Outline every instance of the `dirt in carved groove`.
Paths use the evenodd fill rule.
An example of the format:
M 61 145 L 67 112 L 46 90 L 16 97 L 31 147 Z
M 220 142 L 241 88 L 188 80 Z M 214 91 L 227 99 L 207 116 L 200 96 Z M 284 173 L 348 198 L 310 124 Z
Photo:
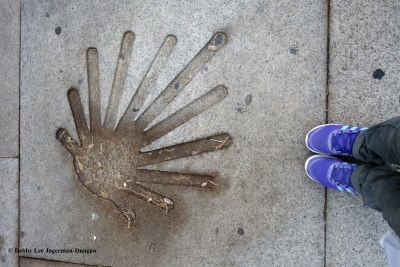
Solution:
M 112 202 L 128 221 L 128 227 L 135 221 L 136 215 L 133 197 L 142 201 L 142 206 L 151 210 L 147 215 L 152 214 L 151 205 L 167 212 L 175 207 L 174 196 L 166 196 L 155 190 L 151 189 L 152 185 L 160 185 L 194 187 L 200 190 L 208 190 L 218 187 L 216 175 L 206 174 L 173 172 L 144 169 L 143 167 L 157 163 L 214 151 L 226 148 L 231 144 L 231 139 L 228 133 L 221 133 L 184 143 L 141 153 L 141 149 L 225 98 L 228 93 L 227 88 L 221 84 L 146 131 L 144 130 L 165 108 L 193 78 L 215 54 L 225 45 L 227 38 L 225 34 L 221 32 L 215 34 L 203 48 L 173 80 L 147 109 L 135 120 L 149 90 L 176 44 L 176 38 L 169 34 L 165 39 L 127 109 L 116 128 L 116 117 L 126 78 L 135 35 L 131 32 L 126 32 L 123 37 L 118 59 L 117 66 L 104 125 L 101 124 L 98 51 L 94 48 L 87 49 L 90 126 L 87 124 L 78 90 L 73 88 L 69 90 L 68 97 L 80 142 L 74 141 L 65 129 L 59 129 L 56 134 L 57 138 L 73 156 L 73 161 L 76 174 L 83 186 L 93 194 Z M 144 215 L 138 214 L 139 218 Z

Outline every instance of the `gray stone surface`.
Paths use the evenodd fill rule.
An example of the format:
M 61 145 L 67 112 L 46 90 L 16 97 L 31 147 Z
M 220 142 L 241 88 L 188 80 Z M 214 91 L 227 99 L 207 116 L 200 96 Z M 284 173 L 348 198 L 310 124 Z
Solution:
M 307 178 L 302 168 L 307 155 L 303 138 L 308 129 L 324 121 L 325 115 L 326 45 L 326 4 L 322 1 L 310 0 L 299 2 L 285 1 L 213 1 L 200 4 L 183 1 L 154 2 L 56 1 L 22 1 L 21 152 L 21 229 L 24 233 L 20 241 L 22 247 L 87 248 L 97 249 L 97 254 L 44 254 L 43 258 L 91 264 L 122 266 L 252 266 L 322 266 L 324 259 L 324 225 L 323 218 L 324 190 Z M 111 204 L 89 194 L 75 178 L 71 157 L 54 137 L 58 127 L 65 127 L 76 137 L 66 94 L 69 87 L 76 86 L 80 91 L 88 115 L 85 53 L 87 48 L 93 46 L 99 49 L 103 112 L 109 95 L 122 34 L 131 29 L 136 35 L 124 96 L 123 106 L 128 105 L 128 97 L 133 94 L 166 34 L 174 34 L 179 41 L 156 85 L 153 99 L 211 37 L 215 31 L 224 31 L 228 36 L 228 43 L 191 82 L 180 97 L 170 105 L 167 114 L 219 84 L 225 84 L 229 91 L 228 97 L 222 102 L 161 139 L 156 145 L 163 145 L 205 136 L 217 132 L 227 131 L 232 135 L 234 144 L 228 150 L 170 162 L 160 167 L 190 171 L 220 171 L 220 191 L 214 192 L 191 189 L 168 187 L 162 188 L 162 192 L 176 200 L 176 209 L 167 216 L 160 211 L 135 201 L 138 219 L 134 229 L 127 229 L 125 220 Z
M 379 244 L 381 237 L 391 229 L 382 218 L 381 214 L 378 212 L 363 206 L 361 197 L 355 197 L 346 195 L 341 192 L 328 191 L 327 216 L 327 245 L 326 249 L 327 257 L 326 261 L 328 266 L 386 266 L 386 259 L 383 250 Z
M 6 0 L 0 2 L 0 25 L 2 25 L 0 29 L 0 53 L 1 57 L 0 64 L 0 147 L 0 157 L 14 157 L 18 156 L 19 144 L 18 145 L 19 125 L 19 71 L 20 17 L 20 0 Z
M 400 1 L 343 1 L 333 0 L 331 4 L 331 28 L 329 104 L 329 121 L 365 125 L 369 125 L 399 115 L 400 53 L 399 47 L 400 37 L 399 31 L 400 23 L 398 15 L 400 11 Z M 386 265 L 385 257 L 378 241 L 389 228 L 379 213 L 362 206 L 361 199 L 356 199 L 344 196 L 335 192 L 329 192 L 328 196 L 327 245 L 327 266 L 382 266 Z M 376 69 L 381 69 L 386 73 L 381 79 L 373 79 L 373 74 Z
M 68 263 L 53 261 L 44 260 L 31 258 L 20 257 L 19 262 L 19 266 L 22 267 L 86 267 L 90 265 L 84 265 L 78 264 Z
M 1 209 L 0 218 L 0 266 L 18 266 L 18 254 L 14 253 L 14 248 L 18 247 L 18 159 L 0 159 L 0 205 Z M 9 249 L 13 250 L 10 253 Z

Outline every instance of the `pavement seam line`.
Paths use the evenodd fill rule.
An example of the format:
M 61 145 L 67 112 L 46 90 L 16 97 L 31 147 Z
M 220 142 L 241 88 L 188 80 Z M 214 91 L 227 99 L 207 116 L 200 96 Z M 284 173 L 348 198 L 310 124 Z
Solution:
M 21 178 L 21 64 L 22 42 L 22 28 L 21 30 L 22 22 L 22 4 L 19 0 L 19 48 L 18 63 L 19 67 L 18 80 L 18 133 L 18 165 L 17 184 L 18 188 L 17 191 L 18 196 L 17 199 L 17 210 L 18 208 L 17 217 L 17 247 L 20 248 L 20 238 L 21 216 Z M 19 255 L 16 261 L 19 267 Z
M 327 0 L 327 25 L 326 32 L 327 30 L 326 51 L 326 96 L 325 103 L 326 101 L 325 114 L 325 123 L 329 123 L 329 93 L 330 71 L 330 37 L 331 23 L 330 25 L 331 19 L 331 1 Z M 327 218 L 328 192 L 327 188 L 325 188 L 324 193 L 324 205 L 323 209 L 324 227 L 324 267 L 328 266 L 327 265 Z

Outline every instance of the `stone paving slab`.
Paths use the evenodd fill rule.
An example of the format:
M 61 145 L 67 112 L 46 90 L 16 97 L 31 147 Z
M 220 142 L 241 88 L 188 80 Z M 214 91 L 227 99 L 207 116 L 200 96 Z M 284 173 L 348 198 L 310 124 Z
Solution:
M 85 265 L 69 263 L 60 262 L 37 259 L 21 257 L 19 260 L 19 266 L 22 267 L 87 267 L 91 265 Z
M 18 254 L 14 253 L 14 249 L 18 247 L 18 159 L 0 159 L 0 205 L 1 209 L 0 220 L 0 266 L 18 266 Z
M 399 26 L 400 1 L 343 1 L 333 0 L 331 4 L 331 23 L 330 72 L 329 99 L 329 121 L 363 125 L 370 125 L 399 115 L 400 107 L 399 99 L 400 69 L 400 51 L 398 47 L 400 40 Z M 379 213 L 362 206 L 361 199 L 356 199 L 333 192 L 328 192 L 327 227 L 327 266 L 386 266 L 386 260 L 378 241 L 390 229 Z
M 381 237 L 390 229 L 387 224 L 382 218 L 379 212 L 375 211 L 363 206 L 361 198 L 358 198 L 329 191 L 328 194 L 327 217 L 327 266 L 387 266 L 385 255 L 379 244 Z
M 0 2 L 0 25 L 2 25 L 0 29 L 0 53 L 1 57 L 0 64 L 0 136 L 0 157 L 16 157 L 19 153 L 19 143 L 18 145 L 19 134 L 19 79 L 20 25 L 20 0 L 5 0 Z
M 204 1 L 201 5 L 178 1 L 160 2 L 128 2 L 118 3 L 95 1 L 22 1 L 21 152 L 21 229 L 24 234 L 20 239 L 21 247 L 97 249 L 95 254 L 64 253 L 42 255 L 43 258 L 63 261 L 118 266 L 217 266 L 275 266 L 292 265 L 322 266 L 324 259 L 324 229 L 323 214 L 324 190 L 307 178 L 302 168 L 307 155 L 303 139 L 307 130 L 325 120 L 326 42 L 326 4 L 321 1 L 304 1 L 300 4 L 289 1 L 243 2 L 219 1 Z M 168 187 L 160 188 L 162 192 L 175 200 L 176 208 L 168 215 L 133 199 L 138 217 L 134 229 L 127 229 L 126 221 L 110 203 L 90 195 L 77 180 L 73 171 L 72 158 L 56 139 L 55 134 L 59 127 L 66 127 L 73 137 L 77 137 L 66 95 L 69 88 L 74 85 L 81 93 L 87 115 L 86 48 L 95 46 L 99 52 L 101 94 L 103 117 L 110 91 L 122 35 L 128 29 L 136 35 L 122 103 L 125 108 L 166 34 L 176 35 L 178 42 L 158 80 L 153 93 L 146 104 L 161 91 L 217 31 L 226 32 L 229 43 L 210 61 L 167 109 L 164 115 L 170 113 L 219 84 L 224 84 L 228 89 L 228 96 L 220 103 L 159 140 L 154 146 L 186 141 L 220 132 L 230 132 L 234 144 L 227 150 L 161 164 L 160 168 L 202 172 L 220 171 L 220 190 L 209 192 L 202 190 Z

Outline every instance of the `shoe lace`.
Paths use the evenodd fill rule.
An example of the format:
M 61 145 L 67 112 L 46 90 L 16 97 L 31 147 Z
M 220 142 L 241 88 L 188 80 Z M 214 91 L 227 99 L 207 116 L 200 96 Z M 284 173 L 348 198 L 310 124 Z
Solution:
M 335 150 L 336 151 L 345 154 L 351 155 L 352 153 L 352 148 L 355 140 L 357 136 L 360 131 L 360 127 L 354 126 L 356 127 L 349 127 L 343 128 L 339 130 L 335 133 L 333 135 L 332 142 L 332 146 Z
M 331 177 L 331 182 L 336 185 L 337 189 L 351 193 L 356 194 L 357 194 L 355 190 L 355 189 L 351 183 L 350 178 L 352 174 L 353 170 L 356 165 L 354 164 L 345 163 L 341 163 L 336 165 L 335 165 L 332 170 Z

